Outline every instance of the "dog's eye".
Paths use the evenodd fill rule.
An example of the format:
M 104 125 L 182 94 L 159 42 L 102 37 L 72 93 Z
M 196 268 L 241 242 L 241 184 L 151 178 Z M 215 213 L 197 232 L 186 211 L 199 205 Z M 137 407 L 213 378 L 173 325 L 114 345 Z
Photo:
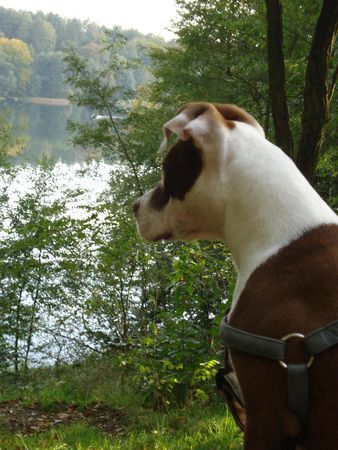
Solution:
M 169 200 L 169 195 L 166 193 L 161 185 L 158 185 L 154 190 L 151 196 L 150 203 L 153 209 L 159 210 L 163 209 L 168 202 Z

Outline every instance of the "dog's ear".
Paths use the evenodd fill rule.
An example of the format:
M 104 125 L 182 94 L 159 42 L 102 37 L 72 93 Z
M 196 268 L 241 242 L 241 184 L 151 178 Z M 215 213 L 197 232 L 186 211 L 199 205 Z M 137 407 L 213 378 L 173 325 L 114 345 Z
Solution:
M 174 118 L 165 123 L 163 130 L 164 135 L 164 139 L 159 149 L 164 150 L 171 135 L 173 133 L 180 137 L 180 139 L 185 140 L 192 138 L 196 144 L 202 139 L 210 135 L 211 131 L 221 124 L 228 129 L 234 128 L 236 122 L 243 122 L 253 127 L 264 137 L 264 131 L 257 121 L 249 113 L 235 105 L 227 104 L 214 104 L 202 103 L 191 103 L 186 105 L 180 109 Z
M 231 104 L 223 104 L 215 103 L 214 105 L 218 112 L 228 121 L 243 122 L 248 124 L 255 128 L 265 138 L 265 134 L 263 129 L 253 116 L 243 109 L 235 105 Z
M 211 116 L 215 113 L 215 109 L 212 104 L 204 103 L 191 103 L 180 109 L 174 118 L 165 123 L 163 129 L 164 139 L 161 145 L 161 150 L 165 148 L 172 133 L 176 134 L 180 139 L 185 141 L 192 138 L 194 141 L 200 137 L 209 133 L 210 131 Z

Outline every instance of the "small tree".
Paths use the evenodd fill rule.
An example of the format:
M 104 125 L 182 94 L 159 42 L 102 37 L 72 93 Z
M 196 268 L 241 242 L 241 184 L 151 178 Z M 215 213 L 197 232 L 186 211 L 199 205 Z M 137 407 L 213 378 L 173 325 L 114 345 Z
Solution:
M 123 138 L 123 127 L 119 121 L 127 115 L 126 110 L 130 93 L 125 91 L 117 82 L 123 72 L 127 71 L 130 66 L 126 59 L 120 56 L 120 51 L 126 42 L 121 34 L 106 32 L 105 40 L 101 51 L 106 56 L 106 65 L 98 69 L 89 66 L 85 58 L 81 57 L 75 50 L 71 49 L 65 52 L 64 61 L 66 65 L 67 81 L 72 88 L 73 92 L 69 97 L 70 101 L 80 106 L 85 106 L 96 115 L 101 115 L 100 119 L 90 124 L 69 123 L 69 128 L 73 134 L 73 143 L 86 147 L 90 146 L 101 150 L 114 161 L 119 161 L 125 163 L 131 172 L 135 184 L 139 193 L 143 193 L 135 163 Z

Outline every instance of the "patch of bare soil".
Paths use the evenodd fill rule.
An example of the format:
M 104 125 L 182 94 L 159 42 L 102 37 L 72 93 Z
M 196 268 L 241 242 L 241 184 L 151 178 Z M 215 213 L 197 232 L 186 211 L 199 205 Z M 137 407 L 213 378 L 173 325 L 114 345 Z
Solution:
M 9 401 L 0 403 L 0 425 L 4 427 L 11 432 L 23 435 L 35 434 L 47 431 L 54 427 L 68 424 L 80 421 L 85 422 L 110 436 L 118 434 L 122 432 L 127 421 L 127 416 L 126 412 L 120 409 L 112 408 L 106 405 L 92 404 L 85 408 L 81 408 L 77 405 L 73 404 L 56 404 L 52 411 L 48 411 L 42 410 L 38 405 L 30 406 L 26 406 L 18 401 Z

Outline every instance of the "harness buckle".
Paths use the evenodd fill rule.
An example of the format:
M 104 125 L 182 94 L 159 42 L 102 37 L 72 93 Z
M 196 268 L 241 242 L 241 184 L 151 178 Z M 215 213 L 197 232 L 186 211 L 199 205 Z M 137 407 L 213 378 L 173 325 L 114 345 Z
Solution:
M 303 334 L 299 333 L 290 333 L 281 338 L 281 340 L 286 342 L 287 341 L 292 338 L 299 338 L 304 339 L 305 337 Z M 306 364 L 306 368 L 310 368 L 313 363 L 314 359 L 314 356 L 311 356 Z M 287 369 L 287 363 L 282 360 L 278 360 L 279 364 L 285 369 Z

